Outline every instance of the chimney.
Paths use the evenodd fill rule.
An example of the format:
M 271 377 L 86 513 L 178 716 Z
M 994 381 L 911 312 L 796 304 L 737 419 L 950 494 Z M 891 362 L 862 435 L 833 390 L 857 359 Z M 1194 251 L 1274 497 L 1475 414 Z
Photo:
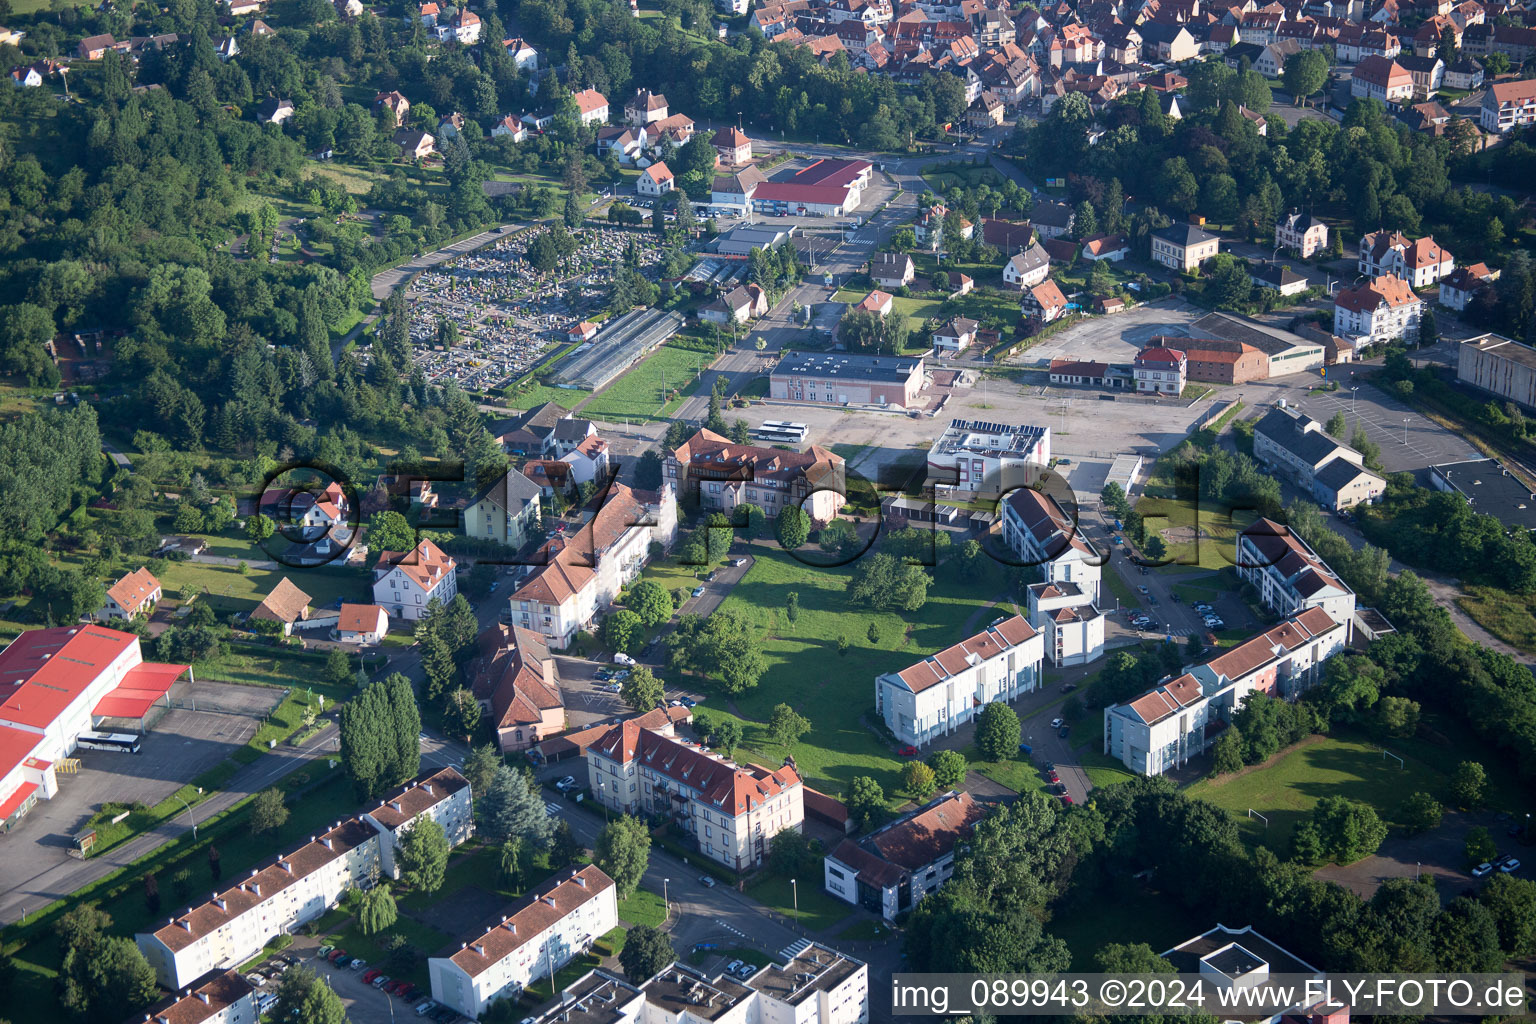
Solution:
M 423 784 L 423 787 L 427 792 L 429 796 L 435 796 L 435 792 L 430 784 Z
M 402 812 L 403 810 L 402 804 L 398 800 L 390 802 L 389 806 L 397 812 Z
M 327 837 L 320 840 L 323 846 L 328 850 L 330 850 L 334 848 L 333 840 L 329 837 Z
M 258 897 L 261 895 L 261 891 L 259 883 L 252 883 L 250 886 L 251 891 Z
M 199 1000 L 205 1004 L 209 1004 L 210 1000 L 206 991 L 199 991 L 196 995 Z
M 222 911 L 227 909 L 226 901 L 216 896 L 212 901 L 216 907 Z
M 579 885 L 585 889 L 587 886 L 587 881 L 585 877 L 578 874 L 573 876 L 573 880 Z

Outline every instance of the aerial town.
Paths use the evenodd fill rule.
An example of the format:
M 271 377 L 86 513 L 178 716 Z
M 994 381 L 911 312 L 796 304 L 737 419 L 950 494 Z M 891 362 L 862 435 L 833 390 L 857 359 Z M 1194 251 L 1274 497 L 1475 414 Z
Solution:
M 1344 974 L 1500 975 L 1505 1001 L 1405 1015 L 1338 996 L 1284 994 L 1239 1018 L 1264 1024 L 1346 1024 L 1355 1017 L 1527 1020 L 1536 964 L 1536 562 L 1536 5 L 1493 0 L 590 0 L 0 1 L 0 404 L 0 1024 L 442 1024 L 887 1024 L 914 1015 L 978 1024 L 996 1017 L 969 978 L 1178 975 L 1227 992 Z M 1165 1009 L 1031 1009 L 1064 1020 L 1162 1019 Z M 946 976 L 963 1006 L 914 983 Z

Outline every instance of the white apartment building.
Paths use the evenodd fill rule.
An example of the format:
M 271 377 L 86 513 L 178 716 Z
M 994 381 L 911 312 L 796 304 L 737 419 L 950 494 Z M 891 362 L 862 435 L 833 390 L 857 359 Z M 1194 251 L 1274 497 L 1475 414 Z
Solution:
M 953 420 L 928 451 L 928 480 L 940 496 L 961 496 L 983 494 L 997 497 L 1012 489 L 1031 486 L 1051 461 L 1050 428 L 1030 425 L 1014 425 L 977 421 Z
M 455 847 L 469 838 L 473 830 L 473 804 L 469 783 L 456 769 L 449 767 L 410 782 L 382 798 L 377 807 L 360 815 L 361 819 L 375 829 L 380 837 L 380 871 L 391 878 L 399 878 L 401 873 L 398 858 L 402 843 L 409 831 L 423 820 L 431 820 L 441 826 L 451 847 Z
M 1484 131 L 1502 134 L 1518 127 L 1536 123 L 1536 80 L 1517 81 L 1493 84 L 1484 94 L 1480 111 L 1481 125 Z
M 876 710 L 900 742 L 920 747 L 955 731 L 992 701 L 1010 701 L 1040 686 L 1045 648 L 1044 638 L 1020 615 L 996 621 L 985 630 L 903 670 L 878 676 L 875 682 Z
M 373 587 L 374 603 L 381 605 L 396 619 L 416 620 L 422 617 L 433 599 L 446 606 L 457 593 L 456 561 L 429 540 L 422 539 L 411 552 L 382 552 L 373 571 Z
M 1150 346 L 1140 350 L 1134 358 L 1132 372 L 1136 391 L 1140 393 L 1168 394 L 1176 396 L 1182 393 L 1187 377 L 1187 359 L 1184 352 L 1163 346 Z
M 977 803 L 968 793 L 951 791 L 861 840 L 844 839 L 824 860 L 824 889 L 841 900 L 881 915 L 888 922 L 910 909 L 951 878 L 956 847 L 971 835 L 975 825 L 987 815 L 987 806 Z
M 624 585 L 637 576 L 648 560 L 652 542 L 669 549 L 676 535 L 676 506 L 671 485 L 664 485 L 661 494 L 637 492 L 622 484 L 614 484 L 594 517 L 572 536 L 561 536 L 547 542 L 533 560 L 545 563 L 510 597 L 510 624 L 544 634 L 552 648 L 565 648 L 577 631 L 587 628 L 598 611 L 610 607 Z
M 1424 304 L 1407 282 L 1393 274 L 1387 274 L 1356 287 L 1341 290 L 1335 298 L 1333 333 L 1352 339 L 1359 345 L 1383 344 L 1400 339 L 1411 341 L 1417 340 Z
M 1106 617 L 1100 606 L 1103 559 L 1053 497 L 1030 488 L 1015 490 L 1002 505 L 1003 539 L 1024 564 L 1038 566 L 1044 579 L 1028 588 L 1029 623 L 1044 636 L 1046 654 L 1056 666 L 1081 664 L 1094 660 L 1103 653 Z
M 1345 641 L 1350 642 L 1356 604 L 1355 594 L 1301 537 L 1285 526 L 1262 517 L 1237 537 L 1235 567 L 1239 578 L 1253 585 L 1267 608 L 1284 617 L 1291 617 L 1308 608 L 1320 607 L 1335 621 L 1345 627 Z
M 234 969 L 227 969 L 199 979 L 188 988 L 154 1004 L 142 1016 L 143 1024 L 257 1024 L 260 1017 L 255 988 Z
M 432 999 L 470 1018 L 478 1018 L 490 1003 L 502 997 L 517 999 L 530 982 L 556 973 L 565 964 L 588 949 L 597 938 L 618 926 L 615 882 L 595 865 L 588 865 L 563 877 L 551 880 L 517 901 L 496 925 L 477 938 L 463 943 L 452 956 L 428 958 Z
M 290 854 L 280 856 L 265 868 L 255 869 L 234 887 L 215 894 L 212 899 L 170 919 L 156 930 L 137 934 L 134 940 L 164 987 L 180 990 L 211 970 L 236 967 L 255 957 L 274 935 L 290 933 L 335 906 L 347 889 L 371 884 L 380 871 L 380 839 L 375 829 L 358 818 L 349 818 Z
M 693 836 L 702 854 L 738 872 L 762 864 L 772 837 L 785 829 L 801 830 L 804 822 L 803 783 L 794 768 L 788 765 L 772 770 L 759 765 L 742 766 L 674 736 L 671 722 L 661 729 L 646 729 L 632 719 L 616 725 L 586 749 L 589 788 L 601 804 L 616 812 L 640 815 L 665 815 Z
M 1256 691 L 1289 700 L 1317 681 L 1322 663 L 1346 646 L 1347 627 L 1334 621 L 1321 607 L 1311 607 L 1273 628 L 1165 682 L 1133 701 L 1107 707 L 1104 712 L 1104 753 L 1120 760 L 1133 772 L 1156 776 L 1182 764 L 1211 747 L 1245 697 Z
M 535 535 L 541 524 L 541 489 L 521 472 L 514 470 L 507 473 L 473 497 L 462 515 L 466 535 L 479 540 L 492 540 L 513 548 L 520 547 Z
M 1361 274 L 1374 278 L 1392 275 L 1405 281 L 1411 289 L 1421 289 L 1429 286 L 1452 273 L 1455 267 L 1454 256 L 1430 236 L 1410 240 L 1400 232 L 1382 230 L 1364 235 L 1361 240 L 1357 265 Z
M 1279 219 L 1275 226 L 1275 242 L 1278 247 L 1283 247 L 1294 252 L 1304 259 L 1309 259 L 1316 253 L 1327 248 L 1329 230 L 1325 222 L 1309 214 L 1302 214 L 1294 210 Z

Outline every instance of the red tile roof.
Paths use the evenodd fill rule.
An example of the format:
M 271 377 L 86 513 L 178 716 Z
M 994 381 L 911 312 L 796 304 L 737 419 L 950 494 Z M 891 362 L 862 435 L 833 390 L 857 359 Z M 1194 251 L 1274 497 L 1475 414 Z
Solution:
M 339 631 L 374 632 L 387 627 L 387 612 L 381 606 L 373 604 L 359 604 L 343 603 L 340 608 L 338 627 Z
M 107 595 L 121 608 L 131 615 L 137 613 L 142 606 L 161 590 L 161 584 L 146 567 L 141 567 L 120 579 L 107 590 Z
M 899 823 L 874 836 L 871 842 L 886 860 L 915 871 L 935 861 L 951 851 L 960 840 L 970 835 L 976 823 L 986 816 L 987 809 L 973 800 L 969 793 L 962 792 L 938 802 L 904 822 Z
M 453 954 L 449 959 L 471 977 L 477 976 L 498 963 L 584 905 L 615 886 L 614 881 L 595 865 L 588 865 L 567 877 L 545 885 L 525 896 L 511 906 L 503 921 Z
M 417 583 L 425 591 L 430 591 L 455 569 L 457 562 L 431 541 L 423 538 L 412 552 L 404 553 L 386 551 L 381 554 L 375 571 L 398 568 Z
M 919 693 L 952 677 L 981 662 L 997 656 L 1028 641 L 1037 633 L 1022 615 L 1016 615 L 990 626 L 979 633 L 932 655 L 896 674 L 911 692 Z
M 756 765 L 743 767 L 691 744 L 640 727 L 634 719 L 611 728 L 609 733 L 589 747 L 589 751 L 621 764 L 634 761 L 697 793 L 698 800 L 734 817 L 744 813 L 788 789 L 801 784 L 797 771 L 787 765 L 773 771 Z
M 377 807 L 366 812 L 373 820 L 393 831 L 469 786 L 467 779 L 452 767 L 446 767 L 432 774 L 417 778 L 382 797 Z

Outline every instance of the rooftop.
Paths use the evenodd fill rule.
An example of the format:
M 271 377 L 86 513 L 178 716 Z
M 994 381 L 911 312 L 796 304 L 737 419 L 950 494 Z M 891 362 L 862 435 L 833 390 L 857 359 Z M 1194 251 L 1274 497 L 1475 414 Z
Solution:
M 1431 466 L 1431 473 L 1437 487 L 1453 490 L 1466 498 L 1474 511 L 1492 516 L 1507 527 L 1517 526 L 1536 530 L 1536 501 L 1526 483 L 1497 460 L 1485 458 Z
M 786 965 L 771 964 L 758 972 L 748 982 L 749 987 L 779 1002 L 796 1005 L 813 994 L 834 989 L 863 967 L 864 963 L 824 946 L 812 944 Z
M 1012 425 L 980 421 L 952 420 L 933 447 L 933 451 L 944 455 L 969 454 L 984 454 L 996 457 L 1026 458 L 1038 451 L 1040 443 L 1048 434 L 1048 427 L 1029 425 Z
M 773 371 L 774 376 L 792 376 L 851 379 L 873 382 L 906 383 L 915 373 L 922 373 L 923 361 L 921 357 L 906 357 L 836 353 L 789 352 L 785 354 Z

